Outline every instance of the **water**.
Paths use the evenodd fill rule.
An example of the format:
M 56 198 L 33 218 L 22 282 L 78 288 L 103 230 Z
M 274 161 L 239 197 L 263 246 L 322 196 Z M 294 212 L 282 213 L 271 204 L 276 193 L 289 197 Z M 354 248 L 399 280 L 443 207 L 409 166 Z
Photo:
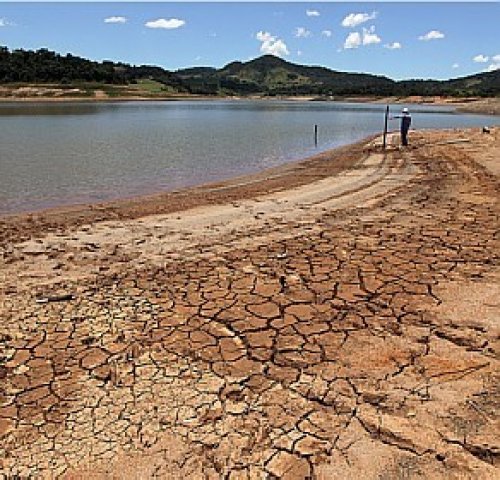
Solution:
M 0 104 L 0 214 L 19 212 L 69 204 L 96 202 L 195 185 L 257 171 L 308 156 L 322 150 L 353 142 L 380 131 L 383 127 L 384 105 L 311 102 L 259 101 L 227 101 L 214 101 L 33 104 Z M 415 106 L 411 109 L 415 128 L 447 128 L 500 124 L 500 117 L 457 114 L 446 108 Z M 314 147 L 314 123 L 319 125 L 319 147 Z M 395 119 L 389 126 L 397 130 L 398 124 Z

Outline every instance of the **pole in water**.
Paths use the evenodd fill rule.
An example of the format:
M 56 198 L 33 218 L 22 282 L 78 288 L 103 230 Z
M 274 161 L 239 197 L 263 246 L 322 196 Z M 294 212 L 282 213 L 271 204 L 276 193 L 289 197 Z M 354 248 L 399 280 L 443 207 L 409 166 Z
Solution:
M 386 143 L 387 131 L 388 123 L 389 109 L 389 105 L 387 105 L 385 113 L 384 129 L 383 136 L 383 150 L 387 149 L 386 148 Z
M 314 129 L 314 138 L 315 146 L 319 145 L 318 144 L 318 126 L 319 125 L 315 124 Z

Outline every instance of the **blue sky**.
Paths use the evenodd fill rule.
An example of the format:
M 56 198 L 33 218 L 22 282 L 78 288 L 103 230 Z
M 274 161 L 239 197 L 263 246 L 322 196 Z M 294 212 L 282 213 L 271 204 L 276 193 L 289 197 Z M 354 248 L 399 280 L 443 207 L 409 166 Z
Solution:
M 43 47 L 96 60 L 107 59 L 135 64 L 155 64 L 172 70 L 195 65 L 220 67 L 233 60 L 245 61 L 265 53 L 274 53 L 292 62 L 311 65 L 320 65 L 337 70 L 374 73 L 397 79 L 412 78 L 429 78 L 444 79 L 466 75 L 500 67 L 500 3 L 274 3 L 268 2 L 246 3 L 0 3 L 0 44 L 12 48 L 37 49 Z

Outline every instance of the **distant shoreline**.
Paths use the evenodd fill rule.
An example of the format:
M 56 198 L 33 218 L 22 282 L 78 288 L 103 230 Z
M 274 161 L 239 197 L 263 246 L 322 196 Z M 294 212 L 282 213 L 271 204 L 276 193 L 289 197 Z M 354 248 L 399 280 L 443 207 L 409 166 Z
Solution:
M 153 101 L 206 101 L 227 100 L 298 101 L 331 102 L 366 103 L 389 104 L 414 104 L 444 106 L 453 107 L 457 112 L 493 115 L 500 115 L 500 97 L 471 97 L 463 98 L 434 96 L 430 97 L 425 96 L 391 97 L 365 96 L 347 96 L 328 98 L 317 96 L 279 96 L 273 97 L 261 95 L 241 96 L 215 96 L 193 95 L 145 96 L 111 96 L 100 94 L 93 96 L 49 96 L 45 95 L 25 96 L 0 96 L 0 103 L 65 103 L 74 102 L 93 103 L 112 102 Z

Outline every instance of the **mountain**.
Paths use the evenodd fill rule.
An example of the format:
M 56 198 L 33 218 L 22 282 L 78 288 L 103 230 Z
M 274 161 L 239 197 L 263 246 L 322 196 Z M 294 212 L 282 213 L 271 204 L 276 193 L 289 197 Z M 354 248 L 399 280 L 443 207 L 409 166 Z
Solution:
M 219 69 L 211 67 L 192 67 L 172 72 L 160 67 L 144 65 L 137 66 L 111 61 L 96 62 L 68 54 L 64 56 L 45 49 L 35 51 L 13 50 L 0 46 L 0 84 L 52 83 L 66 85 L 84 82 L 105 85 L 119 85 L 125 88 L 120 91 L 134 92 L 133 87 L 139 83 L 141 89 L 149 89 L 150 94 L 161 95 L 176 93 L 212 95 L 243 95 L 256 94 L 274 96 L 312 95 L 317 96 L 370 95 L 379 96 L 436 95 L 459 96 L 500 96 L 500 70 L 472 75 L 465 77 L 443 81 L 431 80 L 413 80 L 395 81 L 386 77 L 368 74 L 340 72 L 319 66 L 306 66 L 295 64 L 271 55 L 265 55 L 246 62 L 234 61 Z
M 392 92 L 395 82 L 385 77 L 366 74 L 346 73 L 330 70 L 324 67 L 303 66 L 292 63 L 271 55 L 266 55 L 247 62 L 232 62 L 218 70 L 197 71 L 195 75 L 190 75 L 186 69 L 176 72 L 190 89 L 199 93 L 214 93 L 218 91 L 241 94 L 256 93 L 271 95 L 338 95 L 359 94 L 388 95 Z
M 176 72 L 182 80 L 184 85 L 193 93 L 212 94 L 220 93 L 239 94 L 292 95 L 314 95 L 327 96 L 358 95 L 397 96 L 420 95 L 479 96 L 500 96 L 500 70 L 477 74 L 466 77 L 443 81 L 431 80 L 413 80 L 395 81 L 386 77 L 368 74 L 340 72 L 323 67 L 298 65 L 271 55 L 266 55 L 247 62 L 232 62 L 218 70 L 211 68 L 201 68 L 180 70 Z

